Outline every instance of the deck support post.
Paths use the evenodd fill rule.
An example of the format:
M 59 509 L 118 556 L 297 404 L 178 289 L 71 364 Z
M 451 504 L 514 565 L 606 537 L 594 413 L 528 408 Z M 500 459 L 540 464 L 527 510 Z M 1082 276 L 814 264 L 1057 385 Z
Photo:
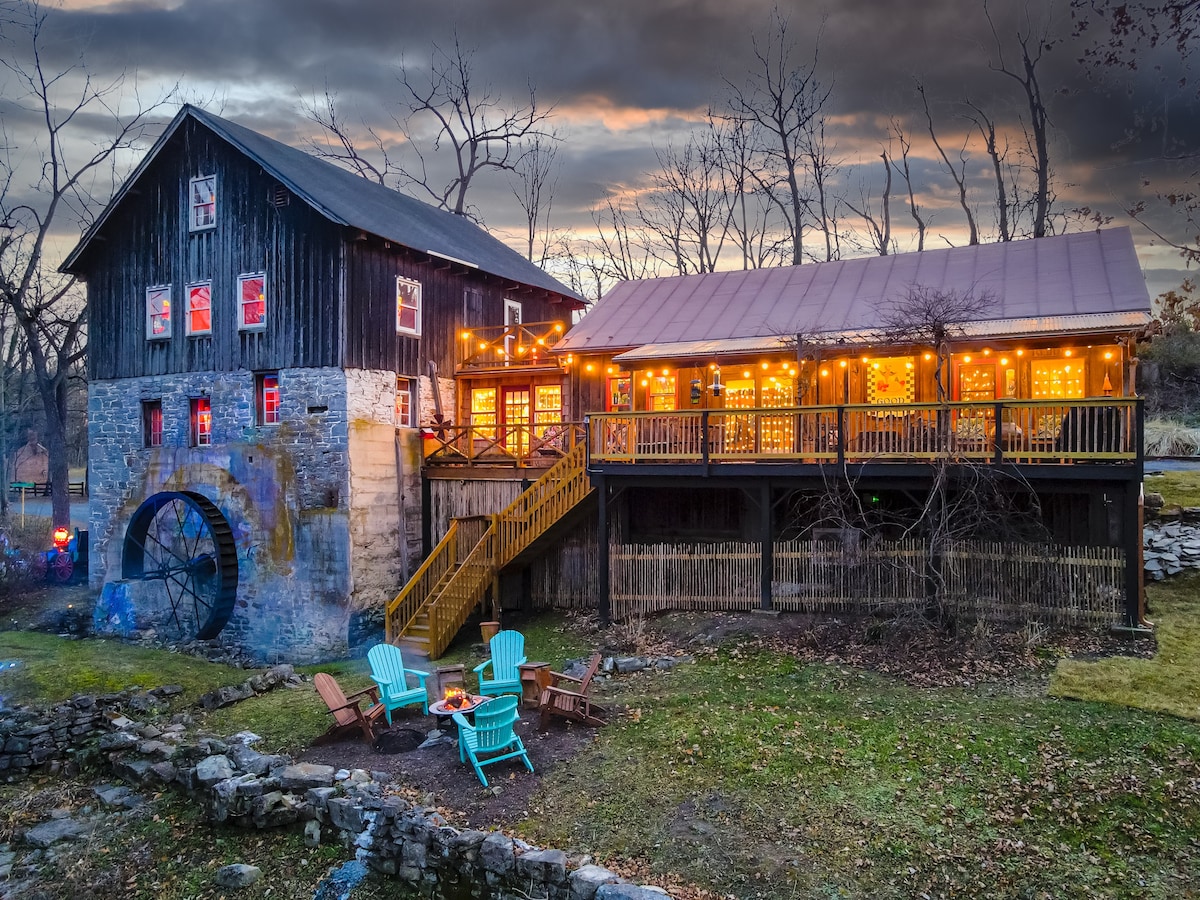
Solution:
M 769 479 L 765 479 L 760 486 L 759 496 L 760 518 L 761 563 L 760 582 L 760 609 L 765 610 L 772 610 L 773 554 L 772 520 L 771 488 Z
M 1141 503 L 1141 480 L 1126 482 L 1122 514 L 1126 563 L 1125 570 L 1125 582 L 1124 625 L 1131 628 L 1139 628 L 1144 621 L 1143 564 L 1143 515 Z
M 605 475 L 593 476 L 598 498 L 598 520 L 597 529 L 598 551 L 598 615 L 602 626 L 611 625 L 610 566 L 610 549 L 608 495 L 608 490 Z
M 421 478 L 422 532 L 422 560 L 427 559 L 433 550 L 432 531 L 432 516 L 431 512 L 432 502 L 432 495 L 431 482 L 427 474 L 422 471 Z

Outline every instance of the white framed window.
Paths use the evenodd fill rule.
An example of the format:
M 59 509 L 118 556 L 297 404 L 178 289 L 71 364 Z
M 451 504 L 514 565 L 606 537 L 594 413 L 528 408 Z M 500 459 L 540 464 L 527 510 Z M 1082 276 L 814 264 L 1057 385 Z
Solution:
M 189 231 L 194 232 L 206 230 L 216 227 L 215 175 L 208 175 L 191 179 L 189 186 Z
M 211 282 L 206 281 L 191 284 L 187 286 L 186 332 L 189 336 L 209 335 L 212 333 L 211 310 Z
M 413 427 L 415 423 L 415 409 L 413 388 L 414 380 L 403 376 L 397 376 L 396 381 L 395 410 L 395 427 Z
M 506 356 L 512 358 L 517 348 L 520 344 L 520 327 L 522 320 L 522 306 L 519 301 L 509 298 L 504 298 L 504 323 L 506 330 L 504 339 Z
M 397 275 L 396 282 L 396 333 L 410 334 L 418 337 L 421 332 L 421 283 Z
M 266 372 L 255 374 L 256 400 L 256 425 L 260 426 L 280 424 L 280 392 L 278 372 Z
M 160 285 L 148 288 L 146 295 L 147 339 L 160 339 L 171 338 L 171 285 Z
M 211 404 L 208 397 L 199 397 L 190 399 L 189 433 L 191 447 L 206 447 L 212 445 L 212 423 Z
M 239 275 L 238 280 L 239 316 L 239 330 L 255 330 L 265 328 L 266 322 L 265 291 L 265 273 L 260 273 Z

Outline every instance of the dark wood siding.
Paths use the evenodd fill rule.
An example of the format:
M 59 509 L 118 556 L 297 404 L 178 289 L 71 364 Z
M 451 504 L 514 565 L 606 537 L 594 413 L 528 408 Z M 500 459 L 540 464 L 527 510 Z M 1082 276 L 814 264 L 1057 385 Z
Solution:
M 187 122 L 163 149 L 111 217 L 80 266 L 88 270 L 89 316 L 89 372 L 96 379 L 210 370 L 269 369 L 298 366 L 331 366 L 340 364 L 340 310 L 343 230 L 293 196 L 285 206 L 272 203 L 278 183 L 255 163 L 195 122 Z M 239 274 L 266 273 L 267 328 L 260 332 L 237 330 Z M 207 232 L 188 233 L 187 191 L 190 178 L 212 174 L 217 176 L 217 226 Z M 204 338 L 185 335 L 186 284 L 211 279 L 213 334 Z M 172 336 L 165 340 L 146 340 L 145 291 L 150 285 L 172 285 Z
M 504 298 L 521 300 L 524 322 L 562 321 L 569 326 L 571 313 L 564 306 L 530 294 L 473 269 L 416 253 L 369 236 L 347 244 L 347 304 L 345 366 L 389 370 L 412 376 L 428 374 L 428 360 L 433 359 L 441 376 L 449 377 L 455 372 L 455 345 L 468 313 L 465 294 L 468 289 L 480 292 L 482 299 L 482 321 L 473 324 L 500 326 L 504 321 Z M 397 333 L 395 325 L 395 292 L 397 275 L 422 284 L 421 338 Z

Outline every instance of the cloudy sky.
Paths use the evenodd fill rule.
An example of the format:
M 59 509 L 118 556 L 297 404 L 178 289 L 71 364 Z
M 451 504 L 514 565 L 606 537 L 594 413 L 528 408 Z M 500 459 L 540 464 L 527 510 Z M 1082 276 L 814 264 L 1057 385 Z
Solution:
M 655 166 L 654 149 L 681 143 L 708 107 L 721 104 L 729 82 L 741 84 L 753 66 L 753 39 L 769 34 L 775 0 L 369 0 L 67 0 L 54 16 L 55 34 L 68 38 L 48 45 L 49 64 L 66 65 L 82 50 L 91 71 L 102 78 L 125 70 L 145 97 L 178 81 L 187 100 L 297 146 L 315 133 L 301 106 L 329 89 L 347 119 L 397 134 L 391 115 L 400 112 L 397 73 L 402 64 L 415 74 L 429 65 L 433 45 L 469 47 L 476 83 L 507 97 L 525 97 L 533 84 L 540 104 L 554 107 L 553 127 L 561 134 L 552 226 L 587 232 L 591 211 L 610 193 L 636 189 Z M 956 153 L 967 130 L 961 101 L 972 100 L 1019 137 L 1020 86 L 994 69 L 1000 57 L 980 0 L 793 0 L 779 4 L 797 44 L 795 61 L 808 62 L 819 41 L 818 77 L 831 88 L 829 134 L 841 165 L 839 188 L 857 201 L 861 189 L 881 184 L 879 155 L 894 116 L 912 137 L 914 176 L 931 223 L 929 246 L 965 243 L 964 222 L 951 181 L 933 154 L 913 85 L 924 82 L 946 148 Z M 1061 211 L 1087 207 L 1128 225 L 1124 209 L 1144 197 L 1154 222 L 1172 239 L 1184 239 L 1181 220 L 1152 199 L 1155 190 L 1183 186 L 1196 167 L 1163 158 L 1200 148 L 1196 87 L 1178 87 L 1178 55 L 1147 56 L 1138 70 L 1090 78 L 1081 65 L 1067 2 L 994 0 L 989 5 L 1008 63 L 1018 63 L 1014 38 L 1019 29 L 1047 32 L 1058 39 L 1039 63 L 1038 74 L 1051 111 L 1053 161 Z M 523 220 L 505 177 L 497 174 L 473 187 L 474 201 L 489 229 L 516 240 Z M 1179 256 L 1135 223 L 1134 231 L 1152 295 L 1178 285 L 1185 273 Z M 987 198 L 989 174 L 981 146 L 973 145 L 968 166 L 985 238 L 996 231 Z M 915 248 L 899 179 L 895 180 L 892 214 L 899 250 Z M 2 107 L 10 144 L 21 141 L 21 118 L 8 89 Z

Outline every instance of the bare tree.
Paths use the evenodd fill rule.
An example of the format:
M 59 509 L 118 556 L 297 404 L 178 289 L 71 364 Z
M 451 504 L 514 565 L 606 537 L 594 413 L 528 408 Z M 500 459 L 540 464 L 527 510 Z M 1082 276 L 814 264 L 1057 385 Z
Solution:
M 513 169 L 515 183 L 510 186 L 526 218 L 526 256 L 530 261 L 541 264 L 550 256 L 551 232 L 549 223 L 555 187 L 557 182 L 555 176 L 558 137 L 553 133 L 537 133 Z M 542 236 L 540 252 L 535 259 L 535 246 L 540 232 Z
M 826 133 L 826 116 L 821 113 L 810 118 L 802 130 L 802 152 L 812 184 L 812 194 L 807 206 L 811 218 L 823 236 L 825 245 L 823 258 L 812 254 L 815 259 L 828 262 L 841 257 L 838 209 L 839 201 L 831 192 L 842 163 L 835 156 L 836 150 L 830 143 Z
M 959 293 L 955 291 L 943 291 L 917 285 L 907 289 L 902 296 L 882 302 L 876 310 L 879 323 L 878 329 L 882 343 L 901 346 L 905 345 L 929 347 L 936 355 L 935 383 L 938 403 L 950 399 L 948 378 L 953 341 L 964 334 L 967 326 L 985 317 L 986 311 L 994 305 L 994 298 L 986 293 Z
M 652 238 L 645 247 L 646 251 L 680 275 L 716 271 L 717 263 L 730 229 L 731 199 L 716 133 L 711 125 L 691 134 L 682 149 L 670 145 L 655 152 L 660 168 L 650 175 L 651 188 L 636 200 L 635 207 L 644 233 Z
M 995 42 L 997 61 L 991 68 L 1018 83 L 1023 93 L 1029 118 L 1026 128 L 1026 142 L 1035 184 L 1029 200 L 1032 213 L 1032 237 L 1039 238 L 1051 233 L 1052 177 L 1049 147 L 1049 115 L 1041 90 L 1037 69 L 1045 53 L 1056 45 L 1045 29 L 1036 37 L 1032 32 L 1032 26 L 1026 31 L 1018 31 L 1016 36 L 1017 44 L 1020 49 L 1020 66 L 1010 66 L 1005 56 L 1003 45 L 985 0 L 984 9 Z
M 1007 153 L 1007 143 L 1001 151 L 994 122 L 981 108 L 968 100 L 966 104 L 974 113 L 968 117 L 976 127 L 984 141 L 987 154 L 992 164 L 996 188 L 996 203 L 998 234 L 999 241 L 1004 242 L 1012 241 L 1014 237 L 1015 211 L 1011 209 L 1012 199 L 1006 183 L 1005 168 L 1005 160 Z
M 891 163 L 893 168 L 904 180 L 908 197 L 910 214 L 916 224 L 918 240 L 917 247 L 918 252 L 923 251 L 924 247 L 926 231 L 928 226 L 917 202 L 909 161 L 909 155 L 911 148 L 911 142 L 906 136 L 898 120 L 892 118 L 890 128 L 900 146 L 901 152 L 899 164 L 893 157 Z
M 126 88 L 124 74 L 104 84 L 95 81 L 83 60 L 55 71 L 45 62 L 44 49 L 51 37 L 51 17 L 38 3 L 23 3 L 9 8 L 3 26 L 5 46 L 0 63 L 8 74 L 2 87 L 4 101 L 35 117 L 42 129 L 35 149 L 26 146 L 21 153 L 40 157 L 31 193 L 17 187 L 17 162 L 10 149 L 0 154 L 0 301 L 10 312 L 22 336 L 45 419 L 54 526 L 70 524 L 67 443 L 67 378 L 86 352 L 86 306 L 74 279 L 51 271 L 44 256 L 49 237 L 58 231 L 87 226 L 98 205 L 116 187 L 118 161 L 123 154 L 140 147 L 154 111 L 164 104 L 168 97 L 124 115 L 120 111 Z M 93 134 L 105 128 L 104 138 L 96 142 Z
M 771 216 L 773 205 L 768 194 L 761 188 L 752 171 L 754 163 L 754 126 L 743 119 L 724 119 L 710 110 L 707 120 L 716 138 L 719 159 L 730 196 L 729 236 L 741 256 L 742 270 L 782 264 L 781 243 L 772 226 Z
M 924 85 L 918 80 L 916 86 L 922 101 L 929 134 L 945 165 L 957 187 L 960 205 L 966 217 L 969 229 L 969 246 L 979 245 L 979 237 L 974 214 L 968 201 L 966 183 L 966 172 L 968 160 L 965 139 L 963 147 L 958 151 L 958 164 L 952 162 L 937 136 Z
M 808 198 L 802 170 L 804 131 L 809 122 L 821 112 L 830 97 L 831 89 L 823 85 L 816 76 L 819 42 L 814 48 L 812 62 L 807 65 L 793 65 L 792 58 L 795 47 L 788 34 L 788 20 L 777 8 L 773 14 L 773 24 L 765 39 L 754 38 L 755 67 L 743 87 L 728 81 L 730 115 L 752 125 L 761 139 L 757 149 L 764 163 L 751 169 L 785 221 L 791 245 L 791 265 L 803 263 L 805 215 Z
M 892 167 L 886 149 L 881 154 L 885 176 L 885 183 L 880 201 L 880 209 L 877 217 L 872 208 L 872 202 L 866 186 L 860 187 L 860 202 L 857 207 L 845 200 L 847 208 L 863 219 L 868 231 L 871 249 L 878 256 L 889 256 L 892 241 L 891 232 L 890 199 L 892 184 Z
M 397 78 L 403 99 L 400 114 L 392 117 L 404 137 L 404 147 L 414 158 L 410 163 L 390 159 L 386 142 L 371 127 L 365 130 L 382 162 L 374 163 L 357 144 L 344 118 L 337 115 L 332 96 L 326 91 L 324 107 L 308 103 L 306 115 L 326 132 L 327 140 L 311 144 L 319 156 L 341 163 L 356 172 L 384 183 L 392 179 L 400 189 L 414 188 L 426 195 L 439 207 L 459 215 L 474 216 L 468 200 L 470 188 L 480 174 L 489 171 L 514 171 L 537 137 L 551 138 L 545 127 L 552 111 L 538 107 L 535 89 L 528 87 L 528 101 L 506 102 L 490 84 L 477 85 L 473 68 L 473 52 L 463 47 L 456 33 L 450 51 L 433 44 L 429 69 L 420 71 L 402 64 Z M 440 165 L 434 159 L 442 149 L 448 150 L 449 166 Z

